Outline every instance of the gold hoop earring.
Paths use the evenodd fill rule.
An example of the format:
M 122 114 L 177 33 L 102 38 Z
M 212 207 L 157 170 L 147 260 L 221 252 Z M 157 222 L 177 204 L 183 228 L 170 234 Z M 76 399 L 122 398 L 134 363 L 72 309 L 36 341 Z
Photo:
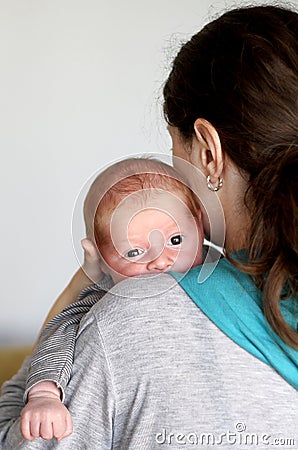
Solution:
M 209 174 L 206 178 L 207 185 L 208 189 L 212 191 L 213 192 L 217 192 L 223 185 L 223 179 L 220 177 L 218 177 L 218 183 L 215 187 L 211 182 L 211 178 Z

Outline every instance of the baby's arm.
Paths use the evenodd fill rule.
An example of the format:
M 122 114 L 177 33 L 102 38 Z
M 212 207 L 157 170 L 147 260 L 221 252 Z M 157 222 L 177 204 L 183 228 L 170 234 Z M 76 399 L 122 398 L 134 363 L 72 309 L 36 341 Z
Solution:
M 21 430 L 25 438 L 30 440 L 39 436 L 49 440 L 54 436 L 60 439 L 70 434 L 71 426 L 70 414 L 63 404 L 65 389 L 70 377 L 72 367 L 76 336 L 82 318 L 112 285 L 111 279 L 105 278 L 99 284 L 86 288 L 80 295 L 78 300 L 67 307 L 58 315 L 50 321 L 41 334 L 33 355 L 28 375 L 24 399 L 29 401 L 21 414 Z

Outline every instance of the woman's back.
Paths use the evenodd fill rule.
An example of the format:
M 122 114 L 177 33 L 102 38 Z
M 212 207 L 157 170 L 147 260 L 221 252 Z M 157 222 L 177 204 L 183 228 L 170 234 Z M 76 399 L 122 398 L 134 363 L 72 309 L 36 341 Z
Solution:
M 228 448 L 242 447 L 245 438 L 248 444 L 247 448 L 259 448 L 273 442 L 273 438 L 287 438 L 298 439 L 297 429 L 298 403 L 293 401 L 298 392 L 271 368 L 239 347 L 216 327 L 200 310 L 169 275 L 149 279 L 129 279 L 114 288 L 93 310 L 82 326 L 76 354 L 76 370 L 70 383 L 68 395 L 71 400 L 69 406 L 74 415 L 74 434 L 65 441 L 75 443 L 84 429 L 86 417 L 93 428 L 90 449 L 96 450 L 98 434 L 104 433 L 104 439 L 118 449 L 143 449 L 164 447 L 175 448 L 174 443 L 179 447 L 185 441 L 191 449 L 196 438 L 203 449 L 207 439 Z M 90 393 L 93 400 L 90 406 Z
M 73 434 L 59 443 L 59 448 L 66 450 L 81 448 L 88 450 L 104 449 L 139 450 L 165 448 L 205 448 L 212 445 L 221 448 L 257 449 L 278 444 L 277 438 L 284 448 L 296 448 L 298 443 L 297 421 L 298 413 L 297 391 L 269 366 L 238 346 L 208 319 L 170 275 L 129 279 L 118 284 L 102 300 L 97 303 L 83 321 L 77 342 L 74 369 L 66 394 L 66 404 L 72 413 L 74 428 Z M 7 450 L 13 448 L 20 442 L 19 425 L 17 420 L 6 437 Z M 51 449 L 52 442 L 40 440 L 35 442 L 35 449 Z M 20 449 L 29 449 L 31 444 L 26 441 Z M 202 284 L 197 291 L 205 292 Z M 95 289 L 90 295 L 99 295 Z M 218 294 L 214 284 L 214 296 Z M 221 271 L 220 263 L 216 270 Z
M 164 275 L 149 280 L 127 280 L 114 288 L 117 298 L 108 294 L 104 300 L 96 305 L 93 312 L 83 324 L 75 360 L 82 359 L 82 368 L 86 367 L 88 360 L 94 352 L 101 355 L 96 368 L 93 364 L 92 372 L 84 371 L 83 390 L 96 386 L 90 419 L 94 426 L 94 437 L 98 431 L 98 417 L 106 424 L 102 429 L 107 430 L 107 422 L 113 423 L 113 449 L 152 449 L 160 446 L 174 448 L 185 443 L 193 449 L 194 440 L 198 440 L 197 448 L 205 448 L 208 442 L 230 448 L 245 448 L 244 443 L 247 438 L 247 448 L 259 448 L 272 444 L 274 438 L 293 438 L 298 443 L 297 423 L 298 403 L 294 400 L 297 394 L 296 390 L 271 368 L 238 346 L 218 329 L 200 310 L 170 276 Z M 79 404 L 86 412 L 91 406 L 84 403 L 84 395 L 78 391 L 78 381 L 81 375 L 78 371 L 71 381 L 69 394 L 72 398 L 70 407 L 81 422 Z M 100 349 L 94 350 L 98 332 L 101 336 Z M 134 295 L 134 299 L 125 297 L 126 292 Z M 76 433 L 69 439 L 76 443 Z M 90 354 L 82 358 L 81 350 Z M 96 440 L 89 448 L 96 449 Z M 296 448 L 290 442 L 289 448 Z

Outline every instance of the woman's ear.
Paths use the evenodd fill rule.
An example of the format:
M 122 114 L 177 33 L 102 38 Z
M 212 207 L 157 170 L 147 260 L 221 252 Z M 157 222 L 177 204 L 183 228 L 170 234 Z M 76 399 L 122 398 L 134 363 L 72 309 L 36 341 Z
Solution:
M 194 129 L 197 143 L 195 143 L 198 159 L 199 157 L 199 162 L 203 170 L 206 175 L 210 175 L 211 182 L 216 182 L 221 175 L 223 170 L 223 156 L 220 139 L 218 134 L 216 130 L 212 124 L 206 120 L 202 118 L 198 118 L 194 124 Z

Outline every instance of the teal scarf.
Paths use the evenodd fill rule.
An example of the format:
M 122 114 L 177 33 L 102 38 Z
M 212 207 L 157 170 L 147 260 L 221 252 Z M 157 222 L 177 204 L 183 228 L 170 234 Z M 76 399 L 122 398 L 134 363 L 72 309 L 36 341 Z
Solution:
M 172 275 L 195 303 L 209 318 L 212 322 L 237 344 L 250 353 L 273 368 L 286 380 L 298 390 L 298 351 L 290 347 L 282 341 L 272 329 L 264 317 L 262 310 L 262 302 L 261 293 L 255 286 L 250 276 L 238 270 L 227 260 L 223 258 L 218 263 L 212 274 L 201 283 L 200 278 L 200 270 L 206 270 L 206 264 L 193 268 L 185 275 L 171 272 Z M 288 299 L 281 302 L 281 310 L 286 321 L 293 329 L 297 330 L 297 321 L 295 303 L 295 299 Z

